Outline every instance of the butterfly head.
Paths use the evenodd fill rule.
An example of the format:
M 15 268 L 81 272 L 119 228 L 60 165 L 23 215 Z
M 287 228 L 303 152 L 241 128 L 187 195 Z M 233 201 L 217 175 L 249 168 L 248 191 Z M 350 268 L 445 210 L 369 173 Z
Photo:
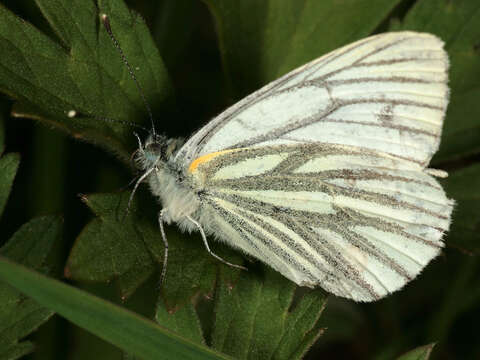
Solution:
M 137 152 L 137 160 L 140 164 L 142 168 L 146 169 L 166 163 L 173 156 L 183 143 L 182 139 L 170 139 L 163 135 L 151 133 L 143 145 L 139 142 L 139 148 Z

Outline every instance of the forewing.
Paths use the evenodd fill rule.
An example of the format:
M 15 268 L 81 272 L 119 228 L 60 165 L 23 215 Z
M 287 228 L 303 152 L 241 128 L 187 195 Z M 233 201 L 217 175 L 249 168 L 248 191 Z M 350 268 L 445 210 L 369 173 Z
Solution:
M 285 144 L 314 143 L 346 144 L 385 152 L 404 158 L 419 167 L 425 167 L 438 147 L 444 116 L 448 101 L 447 73 L 448 59 L 441 40 L 431 34 L 411 32 L 395 32 L 373 36 L 338 49 L 293 71 L 271 83 L 232 106 L 193 135 L 175 157 L 177 163 L 189 164 L 192 160 L 206 154 L 228 149 Z
M 344 145 L 311 144 L 240 149 L 219 154 L 199 163 L 192 171 L 192 176 L 203 183 L 201 223 L 207 230 L 232 246 L 239 248 L 269 265 L 299 285 L 320 286 L 331 293 L 359 301 L 370 301 L 378 299 L 400 288 L 417 275 L 428 262 L 438 254 L 443 245 L 442 235 L 448 229 L 453 205 L 435 179 L 424 172 L 412 170 L 408 162 L 386 154 Z

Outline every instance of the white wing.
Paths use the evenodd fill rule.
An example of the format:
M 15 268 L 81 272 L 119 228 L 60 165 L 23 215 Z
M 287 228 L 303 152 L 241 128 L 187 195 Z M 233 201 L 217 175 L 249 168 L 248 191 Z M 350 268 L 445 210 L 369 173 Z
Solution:
M 443 120 L 448 101 L 447 73 L 448 59 L 441 40 L 431 34 L 410 32 L 397 32 L 373 36 L 338 49 L 291 72 L 250 95 L 225 111 L 192 136 L 176 155 L 175 162 L 188 166 L 193 159 L 206 154 L 232 148 L 301 143 L 327 143 L 351 145 L 386 152 L 410 161 L 417 168 L 424 168 L 438 148 Z
M 305 286 L 320 286 L 331 293 L 359 301 L 376 300 L 400 288 L 417 275 L 428 262 L 438 254 L 443 245 L 441 238 L 449 226 L 453 202 L 449 200 L 436 180 L 425 172 L 412 170 L 408 162 L 387 154 L 345 145 L 312 144 L 308 145 L 279 145 L 260 148 L 246 148 L 209 156 L 190 169 L 194 178 L 202 183 L 201 204 L 198 218 L 207 231 L 232 246 L 238 248 L 269 265 L 297 284 Z

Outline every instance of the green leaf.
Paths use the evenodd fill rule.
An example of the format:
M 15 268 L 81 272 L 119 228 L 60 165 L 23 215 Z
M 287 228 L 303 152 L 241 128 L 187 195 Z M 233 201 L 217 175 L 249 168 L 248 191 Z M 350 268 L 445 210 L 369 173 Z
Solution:
M 450 176 L 444 181 L 446 191 L 449 197 L 453 198 L 456 202 L 456 206 L 453 213 L 453 218 L 447 242 L 447 246 L 453 246 L 467 253 L 480 254 L 479 231 L 480 233 L 480 219 L 478 215 L 480 212 L 480 189 L 478 185 L 480 182 L 480 164 L 476 164 L 471 166 L 451 172 Z
M 291 70 L 340 46 L 369 35 L 378 26 L 401 0 L 364 0 L 349 2 L 343 6 L 334 0 L 312 1 L 305 0 L 287 1 L 267 0 L 263 1 L 251 0 L 234 1 L 224 0 L 204 0 L 214 17 L 226 76 L 236 97 L 245 95 Z
M 238 359 L 301 359 L 323 330 L 315 326 L 325 306 L 326 297 L 324 293 L 318 290 L 307 293 L 300 300 L 291 312 L 293 297 L 296 288 L 294 284 L 272 270 L 267 269 L 263 278 L 254 272 L 243 273 L 237 284 L 224 281 L 220 281 L 217 287 L 215 303 L 215 317 L 214 330 L 212 336 L 212 347 Z
M 480 3 L 476 1 L 463 0 L 449 1 L 424 0 L 418 2 L 408 14 L 403 23 L 392 26 L 392 30 L 410 30 L 430 32 L 436 34 L 445 41 L 445 45 L 450 57 L 450 78 L 451 96 L 446 118 L 441 147 L 433 161 L 440 162 L 457 159 L 461 156 L 480 152 L 480 144 L 478 140 L 480 134 L 480 104 L 478 100 L 480 96 L 480 54 L 479 47 L 480 29 L 478 25 L 480 21 Z
M 20 340 L 35 330 L 53 315 L 52 311 L 43 307 L 35 301 L 26 297 L 5 283 L 0 282 L 0 359 L 16 359 L 33 351 L 33 344 L 28 341 L 20 342 Z M 60 241 L 62 224 L 59 218 L 50 216 L 35 219 L 22 226 L 0 250 L 0 255 L 33 268 L 46 272 L 48 270 L 47 260 L 53 246 Z
M 326 305 L 326 297 L 322 290 L 315 290 L 304 294 L 292 312 L 289 314 L 285 324 L 283 335 L 279 345 L 274 354 L 273 359 L 302 359 L 310 348 L 315 343 L 325 330 L 324 328 L 320 327 L 318 321 Z
M 5 155 L 0 158 L 0 217 L 3 212 L 6 205 L 17 170 L 20 162 L 20 158 L 18 154 L 13 153 Z
M 5 149 L 5 138 L 4 121 L 3 116 L 0 115 L 0 182 L 0 217 L 2 215 L 8 199 L 15 176 L 17 172 L 20 161 L 20 158 L 18 154 L 9 154 L 1 156 Z
M 159 301 L 156 310 L 155 319 L 157 323 L 173 331 L 194 342 L 201 344 L 205 344 L 205 340 L 203 336 L 199 318 L 196 312 L 195 306 L 191 303 L 187 304 L 177 311 L 173 312 L 169 312 L 162 301 Z
M 29 116 L 66 131 L 76 137 L 96 143 L 128 160 L 130 151 L 127 145 L 133 141 L 131 129 L 120 123 L 108 123 L 94 118 L 103 117 L 132 122 L 141 122 L 147 115 L 140 94 L 112 42 L 99 20 L 99 13 L 108 13 L 113 31 L 133 68 L 149 103 L 164 106 L 171 89 L 162 61 L 145 24 L 137 14 L 129 11 L 121 1 L 98 1 L 98 12 L 93 1 L 37 0 L 38 5 L 60 40 L 59 44 L 19 18 L 0 5 L 0 90 L 19 100 L 13 111 L 16 116 Z M 71 109 L 79 114 L 73 119 L 66 116 Z
M 154 36 L 165 62 L 168 68 L 171 69 L 178 65 L 182 60 L 182 56 L 188 56 L 188 51 L 189 41 L 195 28 L 192 26 L 185 26 L 185 24 L 192 24 L 198 19 L 198 15 L 202 8 L 201 2 L 186 0 L 166 0 L 158 3 L 158 15 L 154 24 L 152 24 L 152 32 Z
M 151 223 L 140 223 L 136 226 L 134 216 L 128 216 L 124 219 L 127 207 L 126 196 L 122 196 L 107 194 L 101 194 L 90 196 L 82 196 L 82 200 L 100 217 L 93 220 L 85 227 L 77 239 L 71 252 L 65 270 L 65 275 L 77 280 L 98 281 L 107 282 L 116 280 L 119 288 L 121 297 L 126 298 L 151 275 L 156 260 L 153 255 L 162 254 L 161 244 L 155 237 L 157 231 Z M 152 251 L 147 247 L 151 247 Z
M 3 360 L 12 360 L 21 358 L 21 357 L 30 353 L 34 351 L 34 346 L 31 342 L 25 341 L 18 344 L 11 345 L 4 348 L 0 348 L 0 359 Z
M 0 116 L 0 155 L 2 155 L 5 150 L 5 130 L 4 117 L 2 116 Z
M 427 360 L 429 359 L 434 346 L 435 346 L 435 343 L 434 343 L 419 347 L 408 352 L 397 358 L 397 360 Z
M 0 278 L 40 303 L 48 307 L 77 325 L 95 334 L 101 338 L 136 356 L 145 359 L 225 359 L 228 358 L 206 347 L 194 343 L 177 335 L 162 327 L 156 325 L 152 322 L 133 313 L 73 287 L 52 279 L 14 263 L 4 258 L 0 258 Z
M 436 309 L 434 316 L 431 317 L 427 337 L 439 340 L 439 348 L 441 349 L 451 329 L 455 327 L 455 322 L 462 318 L 470 311 L 475 314 L 480 300 L 480 288 L 477 286 L 478 282 L 478 275 L 480 272 L 480 262 L 477 256 L 466 256 L 462 253 L 449 255 L 457 256 L 460 260 L 454 263 L 456 267 L 454 270 L 450 267 L 438 276 L 444 285 L 445 280 L 453 279 L 448 282 L 448 292 L 443 298 Z M 463 352 L 468 350 L 463 347 L 459 350 Z
M 34 219 L 23 225 L 1 249 L 0 254 L 24 265 L 44 272 L 48 272 L 48 257 L 52 248 L 61 240 L 61 229 L 63 221 L 59 218 L 54 216 L 45 216 Z

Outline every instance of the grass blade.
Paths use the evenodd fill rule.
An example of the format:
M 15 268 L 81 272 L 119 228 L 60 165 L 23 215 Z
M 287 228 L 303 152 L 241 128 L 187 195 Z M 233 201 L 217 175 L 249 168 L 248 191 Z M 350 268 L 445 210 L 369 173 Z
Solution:
M 0 279 L 4 281 L 35 300 L 39 303 L 53 310 L 73 323 L 89 331 L 124 350 L 143 359 L 227 359 L 227 357 L 208 348 L 187 340 L 159 326 L 148 320 L 120 307 L 61 282 L 47 277 L 22 266 L 0 257 Z

